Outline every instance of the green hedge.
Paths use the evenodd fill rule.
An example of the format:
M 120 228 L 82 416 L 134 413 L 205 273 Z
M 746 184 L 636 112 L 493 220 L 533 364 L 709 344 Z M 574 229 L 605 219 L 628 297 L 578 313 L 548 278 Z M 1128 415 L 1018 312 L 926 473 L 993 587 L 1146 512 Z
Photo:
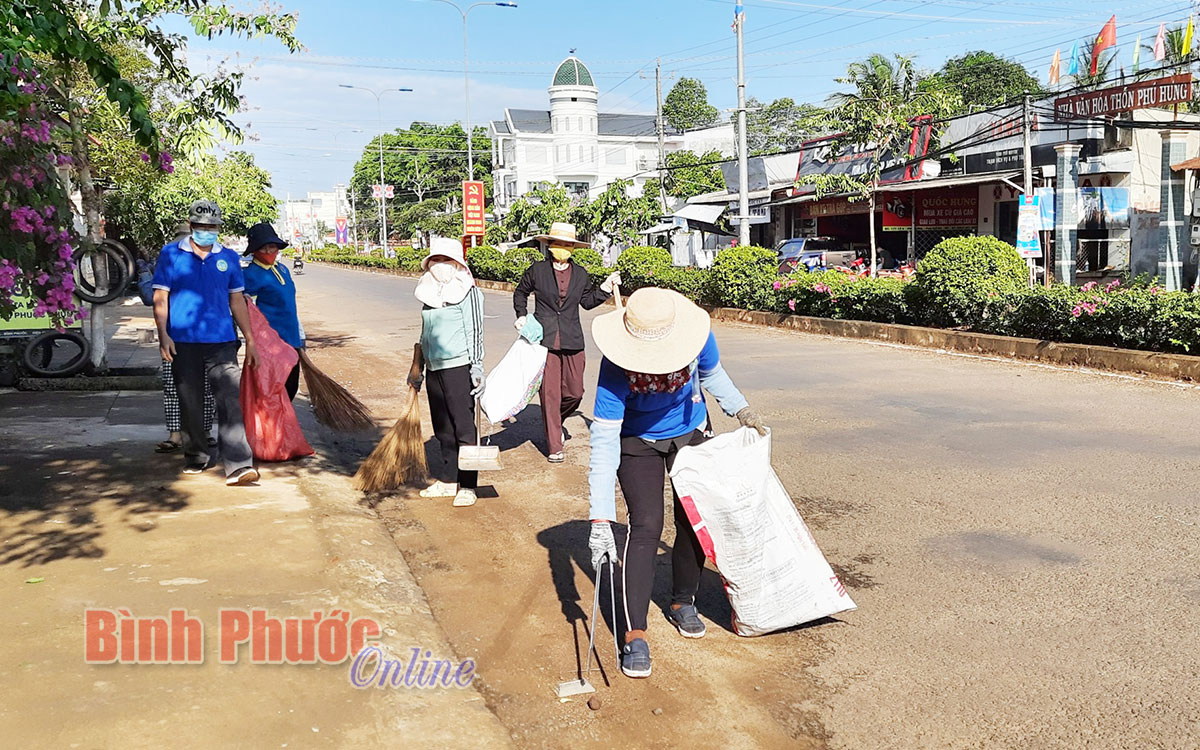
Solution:
M 615 268 L 621 273 L 622 287 L 631 292 L 644 286 L 660 286 L 664 277 L 669 275 L 674 268 L 670 252 L 663 248 L 647 246 L 636 246 L 625 249 L 619 256 Z
M 989 306 L 989 300 L 998 296 L 1017 293 L 1028 287 L 1028 268 L 1012 245 L 990 236 L 946 238 L 931 250 L 920 262 L 909 298 L 919 317 L 934 326 L 977 326 L 983 322 Z

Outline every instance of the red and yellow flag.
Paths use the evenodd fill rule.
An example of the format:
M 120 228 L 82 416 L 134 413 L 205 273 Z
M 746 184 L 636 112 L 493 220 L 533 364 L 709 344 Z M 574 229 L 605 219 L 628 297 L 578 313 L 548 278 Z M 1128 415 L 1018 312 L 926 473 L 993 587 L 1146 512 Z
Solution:
M 1107 49 L 1116 45 L 1117 41 L 1117 36 L 1115 16 L 1114 14 L 1104 26 L 1094 42 L 1092 48 L 1092 56 L 1090 68 L 1091 75 L 1095 76 L 1097 73 L 1098 63 L 1102 52 Z
M 1049 68 L 1048 82 L 1050 86 L 1057 85 L 1060 81 L 1060 69 L 1061 65 L 1060 50 L 1056 49 Z

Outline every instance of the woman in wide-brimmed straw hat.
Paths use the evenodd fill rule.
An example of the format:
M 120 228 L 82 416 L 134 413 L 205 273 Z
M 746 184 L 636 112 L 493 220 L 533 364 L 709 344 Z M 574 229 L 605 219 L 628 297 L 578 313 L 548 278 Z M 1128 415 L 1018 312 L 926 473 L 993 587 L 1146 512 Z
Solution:
M 591 435 L 591 462 L 589 471 L 591 528 L 589 545 L 596 570 L 605 558 L 620 559 L 627 626 L 621 668 L 629 677 L 648 677 L 652 669 L 646 631 L 657 552 L 664 521 L 663 484 L 679 448 L 703 442 L 707 412 L 701 389 L 708 391 L 727 414 L 765 435 L 766 429 L 723 369 L 708 314 L 679 293 L 657 288 L 642 288 L 631 295 L 625 307 L 593 319 L 592 335 L 602 355 Z M 676 541 L 672 553 L 672 602 L 665 615 L 684 637 L 699 638 L 706 633 L 694 604 L 705 556 L 677 496 L 673 496 Z M 611 526 L 616 519 L 615 485 L 618 478 L 627 506 L 629 530 L 623 555 L 618 556 Z
M 423 497 L 454 497 L 453 506 L 474 506 L 479 472 L 458 470 L 457 465 L 458 447 L 476 443 L 474 401 L 484 390 L 483 296 L 468 268 L 461 242 L 449 238 L 433 237 L 422 267 L 425 272 L 418 282 L 414 295 L 422 303 L 421 364 L 429 379 L 428 395 L 434 432 L 442 448 L 442 467 L 431 467 L 438 480 L 419 494 Z M 424 379 L 423 373 L 408 382 L 418 390 Z
M 575 250 L 589 244 L 576 239 L 575 225 L 555 221 L 548 234 L 536 236 L 547 244 L 548 260 L 533 263 L 525 272 L 513 295 L 514 308 L 517 318 L 513 326 L 534 344 L 540 342 L 549 349 L 540 391 L 541 403 L 547 439 L 547 458 L 552 463 L 562 463 L 564 459 L 564 420 L 578 408 L 583 398 L 583 377 L 586 364 L 585 341 L 579 314 L 580 308 L 590 310 L 602 304 L 611 296 L 614 284 L 620 284 L 620 275 L 614 271 L 601 285 L 593 283 L 586 268 L 570 260 Z M 528 320 L 528 299 L 531 292 L 536 297 L 533 321 Z

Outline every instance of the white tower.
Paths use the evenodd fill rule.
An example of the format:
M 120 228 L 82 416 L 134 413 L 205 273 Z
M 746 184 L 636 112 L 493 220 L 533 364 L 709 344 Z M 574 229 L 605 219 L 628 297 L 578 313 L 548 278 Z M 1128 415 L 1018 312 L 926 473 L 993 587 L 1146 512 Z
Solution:
M 551 109 L 551 127 L 554 138 L 554 169 L 557 179 L 577 191 L 584 191 L 596 181 L 599 169 L 598 138 L 598 91 L 588 67 L 572 55 L 562 62 L 556 70 L 549 90 Z

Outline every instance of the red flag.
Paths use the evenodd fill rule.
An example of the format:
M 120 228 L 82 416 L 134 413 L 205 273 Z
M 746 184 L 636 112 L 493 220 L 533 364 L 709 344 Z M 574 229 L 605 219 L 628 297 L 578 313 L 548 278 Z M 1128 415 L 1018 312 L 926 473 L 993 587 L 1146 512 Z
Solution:
M 1117 41 L 1117 37 L 1115 15 L 1113 15 L 1104 26 L 1094 42 L 1092 49 L 1092 56 L 1090 70 L 1092 76 L 1096 76 L 1099 59 L 1102 52 L 1107 49 L 1116 45 Z

